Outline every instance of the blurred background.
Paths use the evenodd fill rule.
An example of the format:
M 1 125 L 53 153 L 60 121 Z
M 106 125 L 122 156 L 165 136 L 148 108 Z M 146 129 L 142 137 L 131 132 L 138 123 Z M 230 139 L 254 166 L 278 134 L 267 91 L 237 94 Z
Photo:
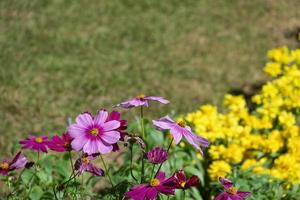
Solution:
M 0 150 L 7 150 L 14 142 L 31 134 L 51 134 L 64 132 L 67 116 L 74 117 L 81 112 L 87 110 L 93 113 L 103 107 L 111 110 L 113 105 L 141 93 L 152 95 L 162 96 L 170 100 L 171 104 L 165 107 L 155 106 L 148 109 L 147 114 L 157 118 L 171 112 L 177 115 L 184 114 L 198 108 L 200 104 L 207 102 L 220 105 L 223 94 L 233 89 L 242 89 L 248 85 L 264 82 L 266 78 L 263 73 L 262 68 L 266 60 L 265 56 L 268 49 L 286 44 L 292 48 L 298 45 L 296 37 L 300 29 L 299 0 L 255 0 L 249 1 L 227 0 L 222 1 L 200 0 L 121 0 L 83 0 L 79 1 L 63 0 L 0 0 L 0 7 L 0 134 Z M 134 117 L 133 111 L 124 113 L 129 117 Z M 8 151 L 0 154 L 7 155 Z

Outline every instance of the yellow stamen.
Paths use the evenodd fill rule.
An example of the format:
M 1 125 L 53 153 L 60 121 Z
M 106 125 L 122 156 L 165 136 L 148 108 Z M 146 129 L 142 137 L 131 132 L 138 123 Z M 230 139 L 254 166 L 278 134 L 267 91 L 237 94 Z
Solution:
M 4 162 L 0 164 L 0 168 L 4 170 L 8 169 L 9 168 L 9 164 L 6 162 Z
M 94 136 L 98 135 L 99 131 L 97 128 L 93 128 L 92 130 L 91 128 L 90 134 L 94 135 Z
M 83 159 L 82 157 L 82 163 L 86 165 L 89 164 L 90 160 L 89 161 L 88 157 L 84 157 Z
M 144 98 L 146 96 L 143 94 L 139 94 L 139 96 L 138 94 L 136 98 Z
M 157 179 L 155 178 L 150 180 L 150 185 L 153 187 L 158 186 L 160 183 L 161 182 Z
M 35 140 L 36 143 L 42 143 L 43 142 L 43 138 L 41 137 L 36 137 Z
M 186 126 L 186 122 L 181 120 L 182 121 L 178 121 L 177 124 L 182 127 L 185 127 Z
M 183 189 L 184 188 L 186 184 L 186 182 L 181 182 L 180 185 Z
M 234 195 L 237 194 L 237 188 L 233 187 L 231 187 L 225 191 L 227 191 L 227 192 Z

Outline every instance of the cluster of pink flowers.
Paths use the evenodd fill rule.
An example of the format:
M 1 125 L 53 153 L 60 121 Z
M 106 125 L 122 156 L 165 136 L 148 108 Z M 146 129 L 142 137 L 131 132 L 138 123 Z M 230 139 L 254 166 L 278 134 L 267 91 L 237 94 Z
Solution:
M 109 112 L 104 109 L 100 109 L 95 116 L 88 112 L 81 113 L 76 118 L 74 123 L 69 125 L 66 132 L 61 135 L 55 135 L 50 139 L 46 136 L 31 136 L 19 142 L 22 146 L 22 149 L 30 149 L 37 152 L 47 153 L 49 149 L 56 152 L 69 152 L 71 156 L 71 151 L 82 152 L 72 168 L 77 171 L 77 175 L 85 172 L 89 172 L 96 176 L 104 176 L 106 172 L 91 162 L 97 158 L 104 154 L 119 150 L 118 141 L 124 141 L 129 134 L 126 132 L 127 128 L 127 121 L 121 118 L 121 114 L 116 111 Z M 183 170 L 176 171 L 171 177 L 166 178 L 165 172 L 160 170 L 162 165 L 168 158 L 168 153 L 173 140 L 177 145 L 183 138 L 192 146 L 203 154 L 202 148 L 209 147 L 209 141 L 204 138 L 193 133 L 190 127 L 183 121 L 176 122 L 168 116 L 166 116 L 152 121 L 154 126 L 161 131 L 168 131 L 172 134 L 173 138 L 167 150 L 161 147 L 155 147 L 142 156 L 142 162 L 145 157 L 152 165 L 159 165 L 158 170 L 153 178 L 145 183 L 138 184 L 125 193 L 125 196 L 134 200 L 140 200 L 147 199 L 151 200 L 156 199 L 159 194 L 174 195 L 176 189 L 180 189 L 185 190 L 199 185 L 199 178 L 194 175 L 188 178 Z M 116 105 L 116 107 L 121 107 L 126 109 L 140 106 L 143 107 L 148 107 L 151 101 L 155 101 L 164 104 L 170 103 L 169 101 L 161 97 L 140 95 Z M 227 179 L 219 179 L 225 189 L 215 200 L 234 200 L 243 199 L 251 194 L 248 192 L 241 192 L 235 189 L 231 181 Z M 19 151 L 12 161 L 3 160 L 0 164 L 0 173 L 5 176 L 11 171 L 25 167 L 29 160 Z M 142 142 L 146 143 L 145 138 L 141 138 Z M 76 176 L 74 170 L 72 175 Z

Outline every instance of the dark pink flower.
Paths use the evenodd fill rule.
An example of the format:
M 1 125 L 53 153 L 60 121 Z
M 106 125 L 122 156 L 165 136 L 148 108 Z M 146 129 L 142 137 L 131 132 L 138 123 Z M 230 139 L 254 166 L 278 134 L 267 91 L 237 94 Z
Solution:
M 172 182 L 173 186 L 174 187 L 178 189 L 187 189 L 191 187 L 195 187 L 199 185 L 199 179 L 198 177 L 194 175 L 189 178 L 187 178 L 184 171 L 183 170 L 179 170 L 173 175 L 174 179 L 174 182 Z
M 27 161 L 26 157 L 20 153 L 19 151 L 15 157 L 14 157 L 12 161 L 3 160 L 0 164 L 0 173 L 5 176 L 6 175 L 11 171 L 22 168 L 26 165 Z
M 47 136 L 31 136 L 27 138 L 26 139 L 19 142 L 22 146 L 23 149 L 29 149 L 37 151 L 41 151 L 47 153 L 47 146 L 49 141 Z
M 182 137 L 186 137 L 184 138 L 193 146 L 202 153 L 200 146 L 204 147 L 208 147 L 209 143 L 210 142 L 206 139 L 202 137 L 198 136 L 192 132 L 190 127 L 186 125 L 184 121 L 181 121 L 177 123 L 170 118 L 168 115 L 157 120 L 153 120 L 153 124 L 160 130 L 170 130 L 170 132 L 173 136 L 176 144 L 177 144 L 181 141 Z
M 73 139 L 68 133 L 68 132 L 64 133 L 61 137 L 57 135 L 54 135 L 52 138 L 52 140 L 48 142 L 48 145 L 49 149 L 50 149 L 57 152 L 62 152 L 71 151 L 72 149 L 71 143 Z
M 106 121 L 109 122 L 107 121 L 115 120 L 120 122 L 120 127 L 116 129 L 120 134 L 120 141 L 124 141 L 124 136 L 127 135 L 127 131 L 126 133 L 127 127 L 127 120 L 125 120 L 121 119 L 121 114 L 118 112 L 113 110 L 109 115 L 110 116 L 108 116 Z M 113 150 L 114 152 L 119 150 L 119 147 L 117 143 L 116 143 L 114 144 L 113 145 Z
M 124 108 L 129 108 L 141 106 L 145 106 L 148 107 L 150 101 L 155 101 L 159 102 L 163 104 L 167 104 L 170 102 L 162 97 L 154 96 L 146 96 L 142 94 L 138 96 L 123 102 L 117 105 L 116 106 Z
M 118 129 L 121 125 L 120 121 L 116 120 L 107 120 L 108 116 L 108 112 L 102 109 L 97 113 L 94 118 L 90 113 L 83 113 L 76 117 L 76 123 L 69 125 L 68 132 L 73 139 L 74 139 L 71 144 L 73 149 L 77 151 L 84 150 L 82 151 L 90 155 L 96 153 L 100 152 L 102 154 L 110 153 L 113 149 L 113 145 L 118 142 L 121 137 Z
M 125 196 L 134 200 L 144 200 L 144 199 L 148 200 L 152 200 L 156 199 L 159 193 L 161 193 L 167 195 L 174 195 L 175 189 L 176 188 L 173 188 L 169 182 L 173 182 L 173 178 L 165 179 L 165 173 L 160 171 L 156 176 L 155 178 L 150 180 L 151 181 L 147 184 L 142 184 L 135 186 L 129 191 L 125 193 Z
M 147 153 L 147 159 L 153 164 L 160 164 L 164 162 L 168 159 L 168 152 L 162 148 L 158 147 L 156 147 L 154 148 L 148 152 Z
M 225 191 L 218 195 L 215 199 L 216 200 L 242 200 L 246 198 L 251 195 L 251 192 L 245 192 L 237 190 L 237 188 L 233 187 L 233 183 L 228 179 L 220 177 L 219 180 L 220 182 L 223 186 L 225 190 Z
M 92 164 L 91 161 L 95 159 L 96 157 L 92 155 L 89 156 L 85 155 L 83 157 L 76 160 L 75 165 L 75 170 L 78 170 L 80 173 L 81 174 L 86 171 L 87 172 L 89 172 L 96 176 L 104 176 L 104 171 L 101 169 Z

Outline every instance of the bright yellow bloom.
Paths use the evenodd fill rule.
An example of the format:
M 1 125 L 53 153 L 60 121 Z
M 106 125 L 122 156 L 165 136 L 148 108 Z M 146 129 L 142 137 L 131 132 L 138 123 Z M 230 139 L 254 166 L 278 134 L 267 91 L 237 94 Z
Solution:
M 212 180 L 218 180 L 218 177 L 224 177 L 229 174 L 231 173 L 231 166 L 226 162 L 221 160 L 219 161 L 214 161 L 210 166 L 208 170 L 209 175 Z
M 269 64 L 268 62 L 264 68 L 264 71 L 269 75 L 273 77 L 276 77 L 282 73 L 282 68 L 280 63 L 273 62 L 269 62 Z

